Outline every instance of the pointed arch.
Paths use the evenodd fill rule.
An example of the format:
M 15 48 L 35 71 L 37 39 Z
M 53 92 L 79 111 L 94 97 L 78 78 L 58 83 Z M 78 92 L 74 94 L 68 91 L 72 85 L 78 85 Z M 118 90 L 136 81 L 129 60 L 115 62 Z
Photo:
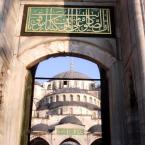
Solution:
M 63 56 L 74 56 L 86 59 L 96 63 L 99 64 L 105 68 L 109 68 L 116 60 L 116 58 L 112 54 L 107 51 L 106 52 L 104 47 L 103 49 L 100 45 L 94 45 L 93 43 L 89 43 L 84 41 L 74 40 L 59 40 L 55 41 L 46 41 L 48 42 L 38 44 L 34 46 L 30 46 L 32 47 L 28 49 L 26 49 L 20 53 L 18 57 L 20 60 L 25 65 L 29 68 L 35 65 L 41 61 L 45 59 L 50 57 Z M 104 40 L 105 47 L 107 47 L 111 50 L 112 49 L 110 45 Z
M 66 144 L 70 142 L 71 143 L 76 143 L 76 145 L 81 145 L 78 141 L 72 138 L 68 138 L 64 140 L 59 144 L 61 145 L 65 145 L 66 142 Z
M 42 138 L 38 137 L 36 138 L 35 138 L 32 140 L 31 140 L 29 145 L 50 145 L 47 141 Z

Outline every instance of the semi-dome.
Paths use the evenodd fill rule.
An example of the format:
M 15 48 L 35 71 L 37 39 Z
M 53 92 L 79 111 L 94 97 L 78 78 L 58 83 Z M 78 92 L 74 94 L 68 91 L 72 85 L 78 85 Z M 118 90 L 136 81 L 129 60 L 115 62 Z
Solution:
M 91 127 L 88 129 L 88 132 L 93 133 L 97 132 L 101 132 L 101 125 L 95 125 Z
M 58 74 L 53 77 L 54 78 L 67 78 L 72 79 L 70 78 L 83 79 L 90 79 L 90 77 L 86 76 L 88 75 L 75 71 L 72 70 L 64 72 Z
M 68 116 L 64 117 L 64 118 L 60 120 L 59 124 L 64 124 L 71 123 L 72 124 L 83 125 L 81 121 L 77 118 L 74 116 Z
M 39 123 L 41 124 L 34 125 L 31 129 L 31 131 L 35 131 L 33 132 L 37 131 L 48 132 L 49 126 L 46 124 Z

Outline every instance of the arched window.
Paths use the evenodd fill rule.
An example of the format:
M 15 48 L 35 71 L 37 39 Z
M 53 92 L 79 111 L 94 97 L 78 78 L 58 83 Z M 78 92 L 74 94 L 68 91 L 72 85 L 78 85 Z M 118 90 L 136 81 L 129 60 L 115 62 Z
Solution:
M 92 119 L 96 119 L 96 112 L 93 112 L 92 117 Z
M 92 103 L 92 97 L 90 97 L 89 100 L 90 103 Z
M 51 90 L 51 85 L 50 83 L 47 87 L 47 90 Z
M 67 96 L 63 95 L 63 101 L 66 101 L 66 97 Z
M 39 118 L 39 112 L 36 112 L 36 117 Z
M 77 101 L 80 102 L 80 95 L 77 95 Z
M 70 101 L 73 101 L 73 95 L 70 95 Z
M 94 104 L 96 104 L 96 99 L 94 99 Z
M 98 118 L 101 119 L 101 113 L 102 112 L 98 111 Z
M 68 82 L 67 81 L 63 81 L 63 85 L 66 86 Z
M 84 102 L 87 102 L 87 96 L 84 96 Z
M 54 102 L 53 101 L 53 97 L 51 95 L 50 99 L 50 103 Z
M 59 81 L 59 89 L 63 88 L 61 86 L 61 81 Z
M 53 82 L 53 89 L 56 90 L 56 82 Z
M 56 102 L 59 101 L 59 97 L 60 96 L 56 95 Z
M 45 117 L 47 119 L 49 119 L 49 115 L 48 112 L 46 112 Z

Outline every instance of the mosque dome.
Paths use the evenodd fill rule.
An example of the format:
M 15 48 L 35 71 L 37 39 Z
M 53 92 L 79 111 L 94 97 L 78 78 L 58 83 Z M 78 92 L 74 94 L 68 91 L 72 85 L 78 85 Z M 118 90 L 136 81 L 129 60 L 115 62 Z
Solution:
M 81 121 L 77 118 L 74 116 L 67 116 L 63 118 L 62 118 L 59 123 L 60 124 L 64 124 L 71 123 L 72 124 L 83 125 Z
M 31 131 L 35 131 L 33 132 L 38 131 L 47 132 L 49 127 L 47 126 L 49 125 L 45 124 L 39 123 L 41 124 L 34 125 L 31 129 Z
M 54 78 L 67 78 L 72 79 L 70 78 L 83 79 L 92 79 L 90 77 L 85 74 L 75 71 L 71 70 L 69 71 L 63 72 L 58 74 L 53 77 Z
M 101 125 L 97 124 L 99 125 L 95 125 L 89 128 L 88 131 L 88 132 L 93 133 L 97 132 L 101 132 Z

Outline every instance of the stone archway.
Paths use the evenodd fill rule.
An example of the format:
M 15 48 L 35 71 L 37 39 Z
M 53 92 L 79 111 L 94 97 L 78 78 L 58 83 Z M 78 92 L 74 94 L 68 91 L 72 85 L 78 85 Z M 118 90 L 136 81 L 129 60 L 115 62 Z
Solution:
M 120 111 L 120 105 L 122 109 L 122 105 L 121 102 L 122 96 L 121 69 L 120 63 L 116 60 L 115 56 L 104 49 L 99 45 L 83 41 L 67 40 L 57 40 L 59 41 L 54 41 L 42 43 L 33 46 L 28 48 L 24 51 L 20 53 L 18 57 L 14 58 L 12 67 L 10 68 L 11 76 L 9 77 L 8 96 L 14 95 L 12 99 L 6 98 L 7 105 L 5 107 L 5 111 L 9 113 L 7 113 L 5 119 L 6 124 L 5 125 L 6 131 L 5 129 L 4 140 L 4 144 L 18 145 L 20 144 L 27 145 L 20 139 L 25 138 L 27 139 L 28 133 L 29 131 L 27 126 L 29 122 L 28 115 L 31 109 L 31 96 L 24 95 L 26 88 L 28 82 L 27 81 L 30 76 L 30 69 L 41 61 L 51 57 L 60 56 L 65 56 L 69 55 L 84 58 L 102 66 L 106 69 L 107 75 L 109 75 L 109 91 L 110 99 L 109 97 L 110 107 L 110 114 L 111 136 L 112 141 L 110 145 L 122 145 L 121 135 L 122 135 L 121 129 L 122 129 L 121 123 L 122 117 L 118 115 Z M 111 46 L 104 41 L 108 47 L 108 49 L 112 50 Z M 15 82 L 15 86 L 12 85 L 11 82 Z M 24 127 L 22 122 L 27 123 Z M 14 91 L 16 85 L 17 87 L 17 91 Z M 6 140 L 7 136 L 9 136 L 9 140 Z M 7 131 L 7 130 L 11 130 L 11 132 Z M 29 107 L 27 106 L 29 103 Z M 10 119 L 13 118 L 13 120 Z
M 64 55 L 73 55 L 87 59 L 101 65 L 106 68 L 109 68 L 116 60 L 113 53 L 107 51 L 112 51 L 113 48 L 108 41 L 104 40 L 104 44 L 107 44 L 103 47 L 109 47 L 109 50 L 107 50 L 101 46 L 103 42 L 99 45 L 92 43 L 76 40 L 70 40 L 62 39 L 64 40 L 47 41 L 43 43 L 36 44 L 27 50 L 28 49 L 26 49 L 19 54 L 19 60 L 24 63 L 27 67 L 31 67 L 48 57 L 52 57 Z

